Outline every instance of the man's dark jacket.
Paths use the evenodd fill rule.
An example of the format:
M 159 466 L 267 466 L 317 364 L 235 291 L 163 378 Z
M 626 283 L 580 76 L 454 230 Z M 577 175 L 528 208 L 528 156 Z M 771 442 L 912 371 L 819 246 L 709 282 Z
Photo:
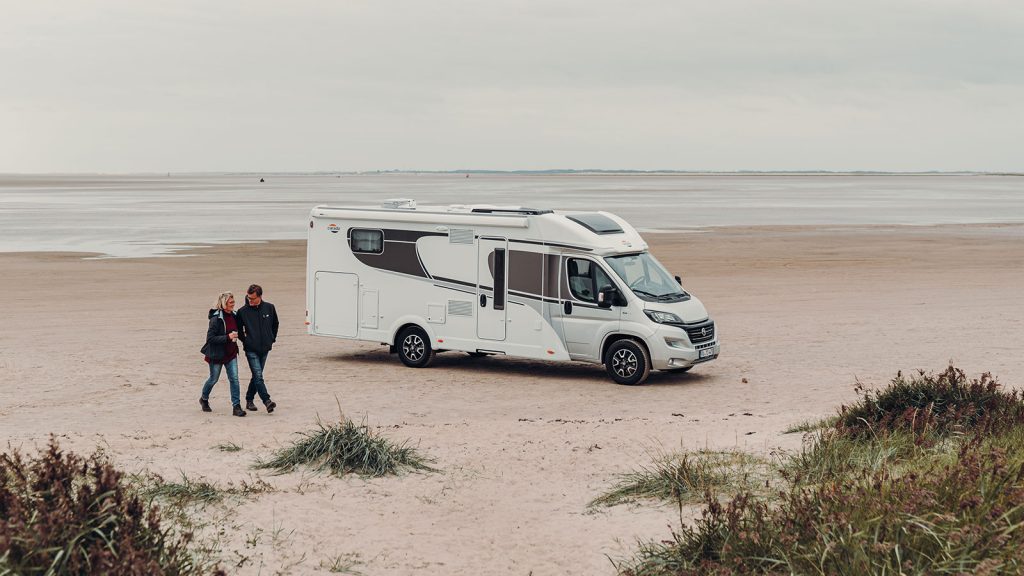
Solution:
M 257 306 L 245 305 L 235 312 L 239 327 L 239 337 L 245 347 L 246 352 L 252 352 L 262 354 L 270 351 L 276 339 L 279 326 L 279 322 L 275 307 L 267 301 L 263 301 Z

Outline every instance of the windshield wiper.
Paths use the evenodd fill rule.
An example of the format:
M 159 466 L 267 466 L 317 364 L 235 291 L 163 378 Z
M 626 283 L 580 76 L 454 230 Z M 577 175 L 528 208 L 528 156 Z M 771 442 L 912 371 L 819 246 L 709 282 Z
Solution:
M 670 293 L 661 295 L 657 297 L 659 301 L 660 300 L 678 299 L 680 298 L 684 299 L 688 297 L 688 294 L 685 292 L 678 292 L 676 293 Z
M 660 296 L 643 290 L 637 289 L 633 289 L 633 292 L 639 295 L 645 295 L 656 299 L 660 298 Z

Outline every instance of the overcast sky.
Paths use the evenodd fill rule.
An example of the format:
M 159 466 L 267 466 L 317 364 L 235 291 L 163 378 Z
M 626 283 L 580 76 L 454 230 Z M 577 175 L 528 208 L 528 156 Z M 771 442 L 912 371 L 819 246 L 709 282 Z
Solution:
M 1024 171 L 1024 2 L 924 0 L 574 1 L 240 1 L 187 2 L 0 0 L 0 172 L 115 172 L 597 168 L 709 170 L 955 170 Z

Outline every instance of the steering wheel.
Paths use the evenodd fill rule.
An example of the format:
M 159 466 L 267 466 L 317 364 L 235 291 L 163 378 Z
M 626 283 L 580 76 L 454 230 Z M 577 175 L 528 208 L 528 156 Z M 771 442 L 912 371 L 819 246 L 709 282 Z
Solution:
M 632 282 L 628 285 L 631 290 L 636 289 L 645 283 L 646 278 L 642 277 L 639 277 Z

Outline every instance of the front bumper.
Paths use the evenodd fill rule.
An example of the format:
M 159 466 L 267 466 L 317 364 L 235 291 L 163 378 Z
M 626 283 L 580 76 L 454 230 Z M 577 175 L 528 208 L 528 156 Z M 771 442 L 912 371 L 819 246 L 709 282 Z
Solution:
M 649 345 L 653 370 L 669 370 L 685 368 L 717 359 L 720 353 L 720 347 L 718 335 L 712 340 L 695 344 L 691 343 L 685 331 L 678 327 L 667 325 L 661 325 L 655 330 L 655 334 L 650 338 Z

